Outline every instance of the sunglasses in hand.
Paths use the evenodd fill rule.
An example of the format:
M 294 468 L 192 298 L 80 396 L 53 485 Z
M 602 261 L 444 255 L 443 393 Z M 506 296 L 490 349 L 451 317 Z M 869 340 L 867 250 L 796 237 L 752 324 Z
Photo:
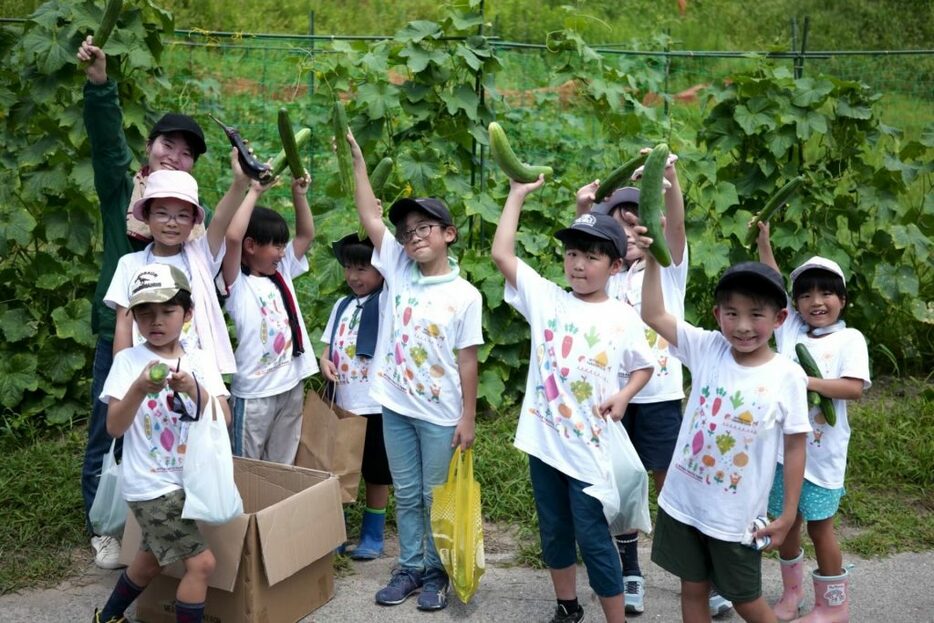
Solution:
M 190 422 L 197 421 L 200 415 L 196 413 L 193 417 L 188 411 L 180 394 L 177 390 L 174 390 L 172 397 L 172 411 L 180 416 L 179 419 L 184 422 Z M 175 372 L 179 372 L 181 360 L 179 359 Z

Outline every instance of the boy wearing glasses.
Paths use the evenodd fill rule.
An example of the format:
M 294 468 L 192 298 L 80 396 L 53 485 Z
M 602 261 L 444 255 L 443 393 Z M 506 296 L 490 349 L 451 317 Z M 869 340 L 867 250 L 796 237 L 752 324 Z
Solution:
M 345 137 L 352 150 L 357 213 L 374 247 L 372 265 L 384 276 L 387 299 L 379 331 L 370 396 L 382 406 L 384 439 L 395 495 L 400 548 L 399 566 L 386 586 L 375 594 L 376 604 L 399 605 L 420 588 L 417 607 L 421 610 L 439 610 L 446 607 L 449 582 L 432 537 L 430 514 L 433 487 L 445 481 L 455 445 L 467 450 L 474 441 L 478 379 L 477 346 L 482 343 L 482 300 L 479 291 L 459 275 L 459 265 L 447 252 L 458 236 L 447 206 L 438 198 L 401 198 L 390 207 L 389 219 L 396 228 L 396 236 L 388 235 L 379 204 L 370 184 L 363 155 L 351 132 Z
M 187 571 L 177 589 L 175 609 L 179 621 L 201 622 L 203 614 L 208 578 L 214 569 L 215 560 L 194 521 L 180 518 L 185 499 L 182 475 L 190 420 L 197 419 L 213 395 L 226 396 L 227 392 L 213 355 L 202 350 L 183 347 L 181 339 L 183 327 L 192 317 L 192 289 L 185 274 L 175 266 L 155 262 L 140 268 L 127 280 L 127 307 L 133 315 L 143 341 L 116 354 L 99 399 L 107 405 L 106 432 L 114 437 L 124 437 L 122 471 L 124 496 L 141 529 L 142 541 L 134 560 L 121 575 L 103 610 L 94 612 L 95 623 L 118 623 L 125 621 L 124 612 L 163 567 L 182 560 Z M 168 365 L 172 371 L 165 377 L 153 381 L 152 368 L 158 364 Z

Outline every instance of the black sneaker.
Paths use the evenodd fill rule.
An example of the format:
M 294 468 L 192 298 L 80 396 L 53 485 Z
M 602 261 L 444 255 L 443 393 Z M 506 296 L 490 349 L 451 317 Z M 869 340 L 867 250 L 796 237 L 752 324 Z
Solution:
M 584 612 L 582 606 L 578 605 L 577 610 L 569 613 L 563 605 L 560 604 L 556 606 L 554 615 L 550 622 L 551 623 L 581 623 L 584 619 Z

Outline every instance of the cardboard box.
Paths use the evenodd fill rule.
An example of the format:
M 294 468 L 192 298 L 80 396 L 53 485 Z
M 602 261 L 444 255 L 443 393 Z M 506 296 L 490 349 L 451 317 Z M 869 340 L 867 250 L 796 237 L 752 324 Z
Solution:
M 334 587 L 332 562 L 334 549 L 346 540 L 339 481 L 330 473 L 254 460 L 235 458 L 235 479 L 244 504 L 244 514 L 227 524 L 220 526 L 201 525 L 201 529 L 217 561 L 215 571 L 209 580 L 204 621 L 212 623 L 282 623 L 298 621 L 333 597 Z M 174 602 L 178 579 L 184 575 L 184 565 L 180 562 L 169 566 L 147 587 L 138 600 L 135 620 L 146 623 L 175 623 Z M 130 512 L 124 534 L 121 561 L 129 565 L 139 548 L 141 530 Z

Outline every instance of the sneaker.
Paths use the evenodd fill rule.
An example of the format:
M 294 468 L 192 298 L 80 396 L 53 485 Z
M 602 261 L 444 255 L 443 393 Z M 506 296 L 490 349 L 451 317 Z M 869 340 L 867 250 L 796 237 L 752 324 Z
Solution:
M 441 572 L 434 572 L 427 575 L 417 601 L 417 609 L 425 611 L 441 610 L 445 608 L 447 604 L 447 595 L 449 588 L 449 582 L 445 573 Z
M 115 537 L 107 536 L 93 536 L 91 540 L 92 547 L 95 551 L 95 563 L 99 568 L 112 570 L 121 568 L 126 566 L 119 562 L 121 551 L 121 544 Z
M 386 587 L 377 592 L 375 596 L 375 603 L 382 605 L 397 605 L 402 603 L 422 586 L 422 579 L 419 573 L 415 571 L 402 569 L 394 570 L 392 577 Z
M 111 618 L 106 621 L 101 621 L 99 611 L 95 608 L 94 617 L 91 623 L 127 623 L 126 618 L 122 616 L 118 619 Z
M 717 592 L 715 589 L 711 589 L 709 596 L 709 612 L 712 617 L 726 613 L 733 608 L 732 602 L 728 600 Z
M 644 613 L 644 608 L 645 582 L 643 576 L 623 576 L 624 589 L 625 613 Z
M 583 609 L 579 604 L 576 611 L 572 612 L 568 612 L 563 605 L 560 604 L 556 606 L 554 615 L 550 622 L 551 623 L 581 623 L 584 619 L 584 613 Z

